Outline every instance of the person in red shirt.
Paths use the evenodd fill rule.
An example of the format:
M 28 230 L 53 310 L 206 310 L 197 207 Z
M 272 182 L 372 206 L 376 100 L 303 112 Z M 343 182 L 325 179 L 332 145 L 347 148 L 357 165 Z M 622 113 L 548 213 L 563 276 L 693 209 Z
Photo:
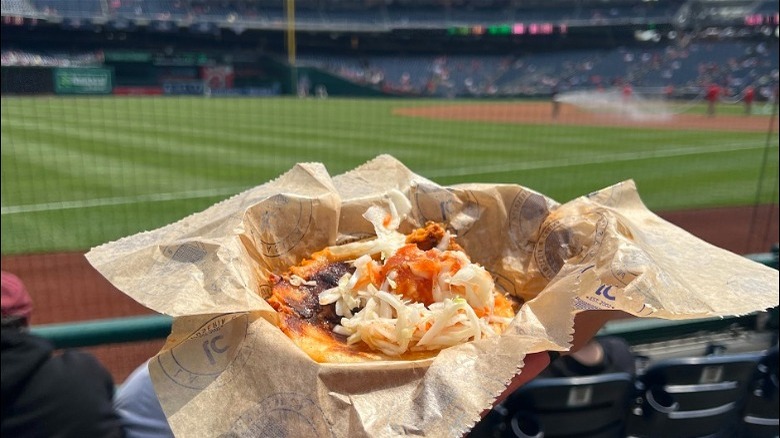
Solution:
M 720 97 L 721 91 L 720 87 L 716 84 L 712 82 L 707 89 L 706 94 L 706 99 L 708 103 L 707 111 L 707 115 L 714 118 L 717 103 Z
M 625 84 L 623 87 L 622 91 L 622 95 L 624 103 L 631 101 L 633 90 L 630 84 Z
M 750 115 L 752 112 L 752 105 L 755 98 L 755 89 L 751 86 L 747 86 L 743 93 L 743 99 L 745 110 L 745 115 Z
M 664 88 L 664 95 L 667 100 L 671 100 L 673 98 L 674 94 L 674 86 L 670 84 L 665 87 Z

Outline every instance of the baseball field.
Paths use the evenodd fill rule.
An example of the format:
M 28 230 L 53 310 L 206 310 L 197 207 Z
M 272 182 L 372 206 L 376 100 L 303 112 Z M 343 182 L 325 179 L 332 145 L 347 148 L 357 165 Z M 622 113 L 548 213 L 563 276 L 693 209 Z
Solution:
M 554 119 L 549 101 L 526 101 L 369 99 L 77 97 L 2 97 L 2 268 L 16 272 L 25 280 L 36 303 L 34 324 L 141 314 L 144 310 L 115 290 L 87 265 L 82 256 L 92 246 L 173 222 L 239 192 L 277 177 L 297 162 L 321 161 L 334 176 L 385 152 L 396 157 L 415 172 L 444 185 L 466 182 L 500 182 L 522 184 L 562 202 L 627 179 L 636 181 L 641 197 L 650 209 L 711 243 L 739 253 L 764 252 L 777 240 L 778 120 L 769 113 L 745 115 L 740 105 L 721 105 L 715 117 L 707 117 L 704 106 L 686 105 L 666 119 L 628 117 L 625 111 L 594 112 L 566 104 Z
M 768 136 L 771 119 L 765 115 L 742 116 L 740 107 L 725 108 L 714 118 L 705 117 L 703 108 L 694 108 L 667 121 L 636 121 L 613 114 L 593 114 L 567 106 L 556 121 L 551 119 L 548 103 L 328 99 L 70 98 L 2 98 L 2 254 L 82 250 L 119 237 L 167 224 L 238 192 L 270 180 L 300 161 L 322 161 L 334 176 L 385 152 L 394 155 L 416 172 L 444 185 L 463 182 L 502 182 L 523 184 L 562 202 L 626 179 L 634 179 L 646 204 L 656 212 L 771 203 L 778 195 L 772 191 L 778 167 L 778 129 Z

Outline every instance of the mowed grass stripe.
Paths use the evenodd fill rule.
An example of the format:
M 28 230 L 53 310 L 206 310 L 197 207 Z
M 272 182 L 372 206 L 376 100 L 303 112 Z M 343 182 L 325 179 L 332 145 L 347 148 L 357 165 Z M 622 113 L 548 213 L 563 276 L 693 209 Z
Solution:
M 73 127 L 47 126 L 40 129 L 38 137 L 44 141 L 28 144 L 14 157 L 19 166 L 23 160 L 27 162 L 31 169 L 40 168 L 38 172 L 32 171 L 27 174 L 34 179 L 42 178 L 58 180 L 61 172 L 71 173 L 77 179 L 91 182 L 99 185 L 107 181 L 113 183 L 120 193 L 124 187 L 147 187 L 151 190 L 159 189 L 173 181 L 188 181 L 180 175 L 176 175 L 176 169 L 156 151 L 153 154 L 146 139 L 114 133 L 103 133 L 113 142 L 111 147 L 104 147 L 104 142 L 99 138 L 93 138 L 85 134 L 92 131 Z M 187 173 L 195 172 L 189 165 L 177 168 Z M 34 130 L 34 127 L 17 126 L 16 131 Z M 24 175 L 19 175 L 19 182 L 23 181 Z M 186 152 L 186 147 L 182 144 L 182 150 Z M 182 152 L 182 157 L 187 157 L 186 153 Z
M 77 127 L 73 125 L 53 124 L 37 129 L 35 124 L 17 121 L 13 130 L 16 134 L 48 138 L 50 147 L 59 146 L 65 155 L 78 149 L 83 152 L 84 163 L 77 159 L 67 163 L 65 167 L 77 170 L 79 174 L 91 173 L 98 177 L 103 177 L 99 169 L 118 170 L 118 177 L 130 176 L 138 172 L 147 173 L 146 167 L 157 171 L 147 176 L 154 181 L 166 181 L 165 176 L 172 167 L 190 173 L 195 177 L 205 177 L 203 169 L 214 169 L 216 165 L 229 167 L 231 172 L 237 172 L 249 175 L 265 163 L 280 156 L 291 157 L 297 155 L 291 152 L 311 154 L 321 148 L 334 158 L 353 156 L 359 143 L 351 144 L 343 139 L 335 138 L 331 143 L 316 133 L 311 133 L 312 141 L 306 141 L 293 134 L 276 136 L 264 134 L 258 142 L 257 136 L 233 132 L 222 134 L 206 131 L 187 132 L 186 128 L 180 128 L 171 133 L 161 129 L 143 130 L 143 137 L 135 135 L 139 131 L 131 126 L 98 132 L 99 125 L 84 123 Z M 44 143 L 38 143 L 42 150 L 35 152 L 35 144 L 27 144 L 23 147 L 33 159 L 46 161 L 46 157 L 57 157 L 56 151 L 43 149 Z M 422 149 L 411 146 L 405 156 L 418 154 Z M 212 177 L 218 181 L 227 173 L 222 169 Z M 377 148 L 374 155 L 383 152 L 383 148 Z M 106 157 L 107 163 L 101 163 L 100 156 Z M 287 161 L 286 165 L 293 165 L 295 161 Z M 122 176 L 123 170 L 132 174 Z M 201 162 L 200 166 L 192 165 Z
M 275 157 L 280 153 L 274 147 L 294 148 L 308 153 L 323 149 L 329 151 L 331 157 L 352 156 L 354 149 L 371 150 L 376 153 L 381 153 L 386 149 L 365 147 L 376 137 L 334 130 L 324 132 L 290 127 L 250 127 L 257 135 L 236 132 L 232 130 L 199 129 L 194 126 L 152 126 L 137 126 L 120 122 L 110 128 L 112 132 L 141 133 L 145 135 L 153 135 L 154 141 L 135 139 L 137 143 L 146 148 L 157 145 L 169 147 L 165 149 L 174 155 L 178 151 L 190 158 L 194 155 L 212 156 L 214 145 L 233 151 L 242 150 L 247 153 L 219 154 L 224 158 L 234 158 L 224 163 L 238 165 Z M 540 147 L 535 142 L 517 143 L 517 133 L 508 133 L 503 142 L 485 141 L 485 136 L 475 137 L 471 142 L 475 146 L 462 151 L 467 156 L 470 149 L 476 150 L 477 156 L 486 157 L 481 151 L 518 153 L 520 150 L 538 152 L 530 155 L 559 156 L 559 152 L 550 147 Z M 432 140 L 414 137 L 411 142 L 400 137 L 383 138 L 384 147 L 392 147 L 405 158 L 424 157 L 428 152 L 420 148 L 440 147 L 450 152 L 455 139 L 443 138 Z M 556 137 L 551 143 L 542 146 L 557 146 L 561 144 L 579 145 L 590 144 L 591 136 L 579 134 L 569 137 Z M 622 142 L 626 140 L 619 132 L 616 137 L 607 135 L 600 143 L 603 150 L 615 148 L 610 142 Z M 100 121 L 93 122 L 87 121 L 88 132 L 98 132 L 104 123 Z M 258 146 L 267 146 L 270 153 L 257 152 Z M 370 140 L 363 144 L 353 144 L 352 139 Z M 250 149 L 237 148 L 244 142 Z M 656 139 L 671 136 L 655 134 Z M 658 141 L 659 147 L 671 147 Z M 111 135 L 105 134 L 107 142 Z M 271 133 L 282 133 L 282 135 L 271 135 Z M 457 173 L 462 176 L 469 174 Z M 638 134 L 630 133 L 632 137 Z M 707 140 L 701 137 L 699 141 Z M 345 153 L 338 152 L 347 149 Z M 491 140 L 499 137 L 492 136 Z
M 558 169 L 534 169 L 512 174 L 511 179 L 498 177 L 494 174 L 484 175 L 481 180 L 487 182 L 513 182 L 530 187 L 563 202 L 627 179 L 633 179 L 637 184 L 643 200 L 652 210 L 692 209 L 708 207 L 738 205 L 734 199 L 745 199 L 741 205 L 751 204 L 755 200 L 759 166 L 747 166 L 746 162 L 754 163 L 760 159 L 761 150 L 746 156 L 744 151 L 723 153 L 721 157 L 699 156 L 694 159 L 670 158 L 621 163 L 617 165 L 596 165 L 573 168 L 569 171 Z M 765 203 L 777 202 L 777 193 L 765 188 L 758 202 Z M 691 167 L 710 168 L 711 172 L 697 174 L 695 179 L 686 171 Z M 638 174 L 634 168 L 652 165 L 657 168 L 658 172 Z
M 193 128 L 178 128 L 173 128 L 177 133 L 170 133 L 163 130 L 155 130 L 155 141 L 149 142 L 142 140 L 133 142 L 145 146 L 163 144 L 171 147 L 165 149 L 170 153 L 180 150 L 187 150 L 181 154 L 190 157 L 196 153 L 212 154 L 212 146 L 207 142 L 203 142 L 203 137 L 211 135 L 217 137 L 227 138 L 236 141 L 224 142 L 225 145 L 233 145 L 237 142 L 245 141 L 249 144 L 255 140 L 254 136 L 229 132 L 225 133 L 215 133 L 211 130 L 197 130 Z M 310 135 L 318 139 L 313 143 L 307 143 L 301 148 L 305 151 L 310 152 L 321 147 L 329 150 L 331 146 L 343 149 L 348 149 L 349 143 L 344 144 L 343 134 L 333 135 L 338 144 L 329 145 L 322 140 L 323 132 L 311 132 L 298 129 L 290 130 L 286 129 L 282 132 L 293 134 L 296 130 L 301 138 Z M 280 151 L 274 150 L 269 154 L 258 156 L 257 148 L 253 148 L 248 154 L 252 156 L 237 155 L 235 159 L 225 163 L 239 165 L 255 158 L 272 158 L 278 155 Z M 563 142 L 579 145 L 588 144 L 588 136 L 578 134 L 568 138 L 555 138 L 556 144 Z M 286 141 L 287 137 L 273 137 L 265 139 L 276 145 L 281 144 L 285 147 L 294 147 L 298 142 L 298 138 L 294 141 Z M 486 148 L 492 152 L 497 152 L 496 142 L 481 144 L 479 149 L 475 155 L 483 157 L 495 158 L 483 153 L 482 149 Z M 413 150 L 418 151 L 420 156 L 427 154 L 419 148 L 423 146 L 431 147 L 431 143 L 411 142 L 408 146 Z M 566 151 L 559 151 L 549 147 L 537 147 L 536 150 L 543 151 L 549 151 L 549 155 L 556 155 L 560 156 L 562 152 L 566 155 Z M 510 149 L 514 152 L 521 148 L 516 142 L 510 145 L 502 145 L 502 149 Z M 604 140 L 600 143 L 602 149 L 610 149 L 615 146 L 609 144 L 611 140 Z M 332 157 L 349 156 L 355 155 L 352 151 L 342 154 L 337 152 L 328 154 Z M 192 140 L 184 142 L 176 141 L 175 136 L 191 136 Z M 165 142 L 160 137 L 170 136 L 172 140 Z M 231 157 L 232 155 L 222 152 L 219 157 Z M 127 127 L 126 131 L 135 131 L 136 127 Z M 460 172 L 455 174 L 463 176 L 469 173 Z M 145 135 L 150 133 L 148 129 L 142 131 Z M 611 141 L 622 141 L 619 137 Z M 189 129 L 195 133 L 187 133 Z M 464 151 L 464 155 L 468 155 L 468 151 Z M 91 129 L 86 132 L 96 132 Z M 403 140 L 396 143 L 405 143 Z M 133 154 L 129 157 L 132 161 Z M 251 146 L 257 146 L 254 142 Z M 122 129 L 120 126 L 115 129 Z M 446 145 L 450 145 L 445 141 Z
M 678 148 L 673 150 L 627 152 L 602 156 L 585 155 L 568 157 L 568 162 L 550 161 L 525 162 L 498 164 L 485 168 L 478 167 L 438 169 L 430 169 L 425 173 L 433 178 L 442 177 L 484 175 L 534 170 L 559 169 L 568 167 L 609 166 L 613 164 L 646 160 L 660 160 L 697 155 L 708 155 L 716 153 L 731 153 L 749 149 L 760 149 L 749 143 L 721 145 L 705 147 Z M 122 197 L 75 200 L 72 201 L 3 206 L 2 215 L 48 210 L 82 208 L 152 201 L 180 200 L 230 194 L 239 191 L 242 187 L 232 187 L 224 189 L 189 190 L 180 192 L 152 193 Z M 740 163 L 737 159 L 729 158 L 722 161 L 725 166 L 714 167 L 721 170 L 731 164 Z M 756 177 L 749 177 L 745 181 L 754 181 Z M 741 169 L 742 164 L 736 164 L 736 168 Z M 743 157 L 739 153 L 736 158 Z
M 757 146 L 751 142 L 738 143 L 704 146 L 697 146 L 685 147 L 678 144 L 676 148 L 656 150 L 619 152 L 601 155 L 587 154 L 571 154 L 560 160 L 553 160 L 529 162 L 505 163 L 498 163 L 486 166 L 472 166 L 460 168 L 434 169 L 428 170 L 426 174 L 432 177 L 469 176 L 556 168 L 560 169 L 598 165 L 608 166 L 619 163 L 675 158 L 689 156 L 723 153 L 745 150 L 762 150 L 763 146 Z
M 136 124 L 131 116 L 107 122 L 100 120 L 88 119 L 78 122 L 79 129 L 88 128 L 88 132 L 104 132 L 109 128 L 114 135 L 123 133 L 153 137 L 156 144 L 176 146 L 180 144 L 190 144 L 189 153 L 199 152 L 198 148 L 207 149 L 206 153 L 212 155 L 214 146 L 244 151 L 256 155 L 258 146 L 275 147 L 293 149 L 309 152 L 318 150 L 337 151 L 346 147 L 372 149 L 371 145 L 378 145 L 375 150 L 382 151 L 388 145 L 402 149 L 407 148 L 409 153 L 414 155 L 419 151 L 420 146 L 433 147 L 439 146 L 443 148 L 450 146 L 456 142 L 456 137 L 447 138 L 444 131 L 431 134 L 433 140 L 420 141 L 415 137 L 408 138 L 388 136 L 381 131 L 368 132 L 349 129 L 340 130 L 336 129 L 325 130 L 309 127 L 297 127 L 274 123 L 265 125 L 243 126 L 238 129 L 224 127 L 217 129 L 195 125 L 173 125 L 162 123 L 149 124 L 144 118 L 142 124 Z M 59 118 L 62 125 L 73 126 L 74 122 Z M 18 121 L 10 125 L 25 126 L 31 122 Z M 145 145 L 149 142 L 140 140 L 134 143 Z M 111 135 L 105 135 L 106 141 L 111 142 Z M 516 149 L 517 145 L 508 145 Z
M 388 146 L 403 159 L 425 158 L 430 155 L 429 149 L 435 144 L 450 153 L 455 140 L 441 139 L 437 142 L 415 140 L 411 142 L 403 138 L 393 141 L 393 137 L 382 144 L 366 137 L 347 133 L 347 137 L 367 138 L 366 143 L 350 142 L 342 132 L 331 131 L 333 135 L 320 131 L 315 132 L 285 128 L 280 130 L 285 134 L 281 136 L 270 135 L 266 132 L 260 135 L 249 135 L 233 132 L 216 133 L 212 130 L 201 130 L 179 127 L 171 129 L 174 133 L 166 132 L 162 129 L 151 130 L 147 129 L 140 130 L 133 126 L 111 128 L 111 133 L 95 133 L 104 126 L 101 122 L 88 122 L 74 129 L 72 124 L 66 124 L 68 130 L 91 133 L 81 141 L 104 137 L 106 142 L 112 141 L 115 147 L 133 146 L 137 148 L 150 149 L 157 145 L 170 147 L 163 150 L 172 152 L 179 151 L 190 159 L 194 156 L 213 157 L 213 144 L 208 143 L 208 135 L 219 143 L 224 152 L 218 155 L 222 158 L 233 157 L 232 164 L 239 165 L 260 161 L 278 156 L 280 151 L 275 148 L 299 149 L 310 154 L 320 149 L 327 151 L 330 157 L 353 157 L 355 150 L 363 151 L 363 161 L 379 153 L 386 152 Z M 229 145 L 231 151 L 237 150 L 236 145 L 241 142 L 246 142 L 246 154 L 232 155 L 225 150 Z M 141 132 L 145 135 L 155 134 L 152 142 L 122 134 L 131 134 Z M 514 144 L 505 147 L 515 153 L 522 148 Z M 16 123 L 18 129 L 24 126 L 28 123 Z M 365 147 L 364 144 L 377 144 L 377 147 Z M 141 159 L 143 155 L 138 158 L 129 157 L 130 161 Z M 475 140 L 476 144 L 487 144 L 480 140 Z M 490 142 L 491 149 L 495 149 L 495 142 Z M 307 137 L 311 137 L 311 142 L 306 142 Z M 547 150 L 542 148 L 534 148 L 539 151 Z M 327 141 L 329 137 L 333 138 L 332 142 Z M 183 140 L 176 137 L 188 137 Z M 272 131 L 281 131 L 277 128 Z
M 365 138 L 371 140 L 375 139 L 379 135 L 386 135 L 387 132 L 393 132 L 383 130 L 386 126 L 388 130 L 395 125 L 389 124 L 378 125 L 371 128 L 379 128 L 371 136 L 355 136 L 350 133 L 355 129 L 342 131 L 338 129 L 331 129 L 328 131 L 321 131 L 317 129 L 307 129 L 309 122 L 301 124 L 302 116 L 294 120 L 298 124 L 288 128 L 283 128 L 285 123 L 278 121 L 272 125 L 242 125 L 236 129 L 247 130 L 256 130 L 260 133 L 275 132 L 289 133 L 293 134 L 317 136 L 324 132 L 341 132 L 341 137 Z M 528 143 L 537 143 L 532 138 L 530 142 L 518 141 L 518 134 L 523 134 L 514 127 L 501 136 L 488 134 L 499 132 L 511 125 L 498 125 L 487 131 L 483 128 L 478 139 L 495 140 L 507 140 L 502 146 L 508 150 L 526 146 L 529 150 L 538 145 Z M 467 131 L 461 129 L 456 131 L 459 137 L 446 136 L 454 131 L 448 127 L 428 135 L 423 141 L 427 141 L 429 146 L 436 146 L 429 142 L 435 142 L 439 138 L 444 138 L 444 145 L 451 146 L 463 140 L 460 136 Z M 159 123 L 173 132 L 176 130 L 181 131 L 184 136 L 187 131 L 194 134 L 205 136 L 212 134 L 212 128 L 207 125 L 204 129 L 198 124 L 192 124 L 179 127 L 179 124 L 172 124 L 164 120 Z M 622 130 L 624 140 L 629 140 L 645 134 L 638 134 L 631 130 Z M 640 131 L 647 134 L 648 139 L 653 137 L 662 138 L 670 134 L 662 134 L 652 131 Z M 451 122 L 441 122 L 444 123 L 449 123 L 450 127 L 455 126 L 467 126 L 469 123 Z M 337 127 L 332 120 L 329 120 L 326 127 L 331 128 Z M 212 117 L 203 121 L 205 123 L 211 120 L 218 120 L 217 117 Z M 131 117 L 126 116 L 122 118 L 114 118 L 120 121 L 124 119 L 130 120 Z M 150 125 L 146 124 L 138 127 L 143 130 Z M 183 101 L 182 105 L 196 101 Z M 223 132 L 229 133 L 230 129 L 223 129 Z M 605 130 L 598 128 L 590 128 L 591 130 L 596 129 Z M 143 112 L 133 113 L 136 114 L 143 114 Z M 77 114 L 78 112 L 68 113 L 71 114 Z M 98 122 L 99 127 L 103 122 Z M 254 137 L 249 141 L 255 141 Z M 570 140 L 576 143 L 576 139 Z M 447 141 L 452 138 L 452 142 Z M 541 145 L 545 145 L 542 140 Z M 402 131 L 397 134 L 405 133 Z M 227 126 L 232 127 L 229 123 Z M 145 116 L 142 120 L 146 120 Z M 311 119 L 315 121 L 319 119 Z
M 307 119 L 305 123 L 301 124 L 303 116 L 288 120 L 280 120 L 277 114 L 271 122 L 262 122 L 262 115 L 258 115 L 260 122 L 239 124 L 225 122 L 240 119 L 209 117 L 194 121 L 190 119 L 174 120 L 167 120 L 163 118 L 154 118 L 152 123 L 145 112 L 139 112 L 134 115 L 113 116 L 103 120 L 88 118 L 81 122 L 74 119 L 76 113 L 63 113 L 52 117 L 64 123 L 87 123 L 95 129 L 117 129 L 150 134 L 186 136 L 184 138 L 212 138 L 216 140 L 232 139 L 243 141 L 250 145 L 260 142 L 268 143 L 274 141 L 285 147 L 296 147 L 299 143 L 287 139 L 328 138 L 341 142 L 366 140 L 360 146 L 369 147 L 378 140 L 400 146 L 408 143 L 420 146 L 451 148 L 464 140 L 462 134 L 451 129 L 447 122 L 426 122 L 426 134 L 424 138 L 408 130 L 409 125 L 408 121 L 361 124 L 357 130 L 353 119 L 345 119 L 343 125 L 339 124 L 337 119 L 331 119 L 321 126 L 315 122 L 319 119 Z M 517 132 L 496 133 L 499 129 L 488 131 L 483 130 L 477 138 L 481 141 L 489 141 L 490 145 L 503 140 L 505 149 L 515 151 L 521 149 L 532 151 L 534 146 L 516 142 Z M 486 144 L 471 143 L 471 147 L 481 146 Z M 398 127 L 405 127 L 408 129 L 395 129 Z M 279 134 L 265 138 L 270 134 Z M 385 116 L 384 120 L 391 120 Z
M 3 99 L 3 253 L 59 249 L 80 249 L 145 229 L 156 228 L 214 203 L 234 192 L 271 180 L 299 161 L 322 161 L 332 174 L 343 172 L 381 153 L 392 153 L 415 171 L 444 184 L 474 181 L 520 183 L 562 201 L 628 178 L 636 179 L 644 200 L 655 209 L 750 203 L 755 197 L 756 179 L 761 164 L 765 134 L 682 132 L 620 128 L 525 125 L 418 119 L 391 115 L 392 109 L 401 106 L 465 104 L 461 101 L 346 100 L 154 98 L 91 98 Z M 777 174 L 777 136 L 771 138 L 770 162 L 764 173 Z M 765 191 L 762 201 L 771 198 L 771 191 Z M 65 229 L 68 236 L 55 237 Z
M 285 133 L 295 134 L 297 133 L 300 137 L 311 136 L 319 139 L 314 143 L 308 143 L 301 149 L 310 153 L 312 149 L 316 150 L 320 147 L 328 149 L 332 146 L 322 141 L 322 137 L 328 134 L 318 131 L 308 131 L 299 128 L 295 128 L 291 130 L 284 130 Z M 498 148 L 494 147 L 495 142 L 487 143 L 488 144 L 483 143 L 479 145 L 479 149 L 487 148 L 491 151 L 497 151 L 497 149 L 502 149 L 511 150 L 515 152 L 519 149 L 532 149 L 530 148 L 522 148 L 522 144 L 518 144 L 517 140 L 508 142 L 513 144 L 504 144 L 502 148 Z M 273 137 L 268 139 L 270 144 L 271 140 L 277 145 L 281 145 L 280 147 L 294 148 L 299 143 L 296 141 L 285 141 L 287 137 L 281 138 Z M 576 135 L 574 136 L 562 141 L 566 141 L 577 145 L 588 144 L 587 136 L 583 135 Z M 409 143 L 411 149 L 419 150 L 419 146 L 428 146 L 426 147 L 439 146 L 434 144 L 417 141 L 413 141 Z M 215 134 L 209 130 L 205 130 L 203 131 L 194 131 L 197 133 L 191 135 L 193 138 L 200 137 L 199 140 L 203 142 L 202 137 Z M 339 144 L 334 146 L 340 146 L 345 147 L 350 145 L 350 143 L 345 144 L 343 143 L 344 134 L 337 135 L 332 136 L 338 140 Z M 601 141 L 603 149 L 609 149 L 613 147 L 608 141 Z M 220 135 L 229 137 L 234 136 L 241 136 L 241 134 L 235 134 L 228 132 L 226 133 L 218 133 L 216 136 Z M 255 137 L 250 135 L 246 139 L 248 144 L 256 141 Z M 196 128 L 180 128 L 181 134 L 176 135 L 186 135 L 187 129 L 194 129 Z M 188 146 L 192 148 L 196 147 L 200 144 L 196 141 L 192 141 Z M 160 131 L 156 142 L 163 143 L 159 138 L 159 136 L 170 135 Z M 545 151 L 544 150 L 550 151 L 552 149 L 543 147 L 539 148 L 538 147 L 534 149 Z M 443 147 L 452 146 L 445 139 Z M 553 154 L 560 155 L 560 151 L 553 151 Z M 202 144 L 207 148 L 211 147 L 206 143 Z M 330 156 L 338 156 L 341 154 L 335 153 Z M 476 155 L 486 156 L 480 152 Z M 272 155 L 276 155 L 278 151 L 274 151 Z M 404 144 L 407 142 L 399 141 L 400 144 Z M 432 135 L 435 136 L 439 135 L 439 132 Z M 469 155 L 467 150 L 463 154 Z M 141 143 L 145 145 L 147 142 L 142 141 Z M 233 144 L 233 142 L 225 142 L 228 144 Z M 620 142 L 619 138 L 614 141 Z M 256 154 L 257 150 L 251 153 Z M 188 102 L 198 102 L 193 100 Z M 481 139 L 479 136 L 477 142 Z M 171 144 L 175 146 L 176 142 Z M 256 146 L 256 144 L 251 144 L 252 146 Z M 560 145 L 560 141 L 556 143 Z M 243 161 L 243 157 L 241 157 L 241 161 Z M 561 152 L 566 153 L 566 151 Z
M 25 193 L 18 193 L 22 202 L 30 203 L 39 202 L 68 201 L 100 196 L 130 195 L 140 193 L 153 193 L 164 189 L 169 190 L 173 187 L 182 190 L 192 186 L 191 169 L 185 174 L 174 169 L 160 165 L 154 167 L 147 164 L 135 164 L 129 167 L 126 161 L 116 157 L 101 155 L 73 154 L 62 154 L 62 144 L 39 143 L 34 145 L 39 153 L 34 156 L 18 154 L 15 158 L 19 164 L 26 164 L 28 170 L 24 179 L 20 178 L 16 184 L 23 185 L 28 184 L 34 186 L 47 185 L 50 190 L 42 190 L 34 194 L 45 198 L 36 200 Z M 206 177 L 199 174 L 200 186 L 213 186 Z M 16 196 L 9 196 L 8 200 L 4 200 L 4 204 L 16 201 Z M 214 178 L 211 183 L 220 183 L 220 179 Z M 79 184 L 82 190 L 74 190 Z

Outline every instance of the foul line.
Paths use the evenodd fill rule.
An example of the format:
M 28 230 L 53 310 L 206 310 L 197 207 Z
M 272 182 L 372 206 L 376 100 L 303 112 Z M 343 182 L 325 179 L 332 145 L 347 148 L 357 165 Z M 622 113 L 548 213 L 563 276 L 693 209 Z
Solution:
M 651 151 L 591 156 L 586 160 L 582 161 L 562 162 L 555 160 L 547 160 L 528 163 L 516 163 L 501 165 L 474 166 L 446 169 L 439 169 L 420 172 L 428 178 L 456 176 L 468 176 L 489 173 L 498 173 L 555 168 L 561 168 L 585 165 L 593 165 L 647 159 L 669 158 L 681 156 L 729 152 L 738 150 L 763 149 L 765 145 L 754 145 L 750 143 L 743 142 L 712 147 L 690 148 L 678 148 L 659 152 Z M 230 188 L 164 193 L 74 201 L 53 202 L 47 203 L 12 206 L 4 206 L 0 209 L 2 216 L 16 214 L 119 205 L 143 202 L 159 202 L 233 195 L 248 187 Z
M 224 196 L 236 194 L 248 187 L 241 187 L 239 188 L 231 188 L 215 189 L 168 193 L 161 193 L 131 196 L 94 199 L 90 200 L 68 201 L 12 206 L 4 206 L 0 209 L 3 216 L 12 214 L 42 212 L 47 211 L 87 208 L 129 204 L 141 202 L 157 202 L 204 198 L 216 196 Z
M 438 169 L 420 172 L 428 178 L 456 176 L 470 176 L 491 173 L 502 173 L 529 170 L 536 170 L 613 163 L 646 159 L 652 159 L 669 158 L 690 155 L 698 155 L 710 153 L 720 153 L 756 149 L 763 149 L 765 145 L 757 145 L 753 143 L 742 142 L 712 147 L 688 148 L 682 148 L 670 149 L 658 152 L 650 151 L 594 156 L 582 157 L 587 159 L 580 161 L 563 162 L 559 160 L 548 160 L 526 163 L 496 164 L 445 169 Z

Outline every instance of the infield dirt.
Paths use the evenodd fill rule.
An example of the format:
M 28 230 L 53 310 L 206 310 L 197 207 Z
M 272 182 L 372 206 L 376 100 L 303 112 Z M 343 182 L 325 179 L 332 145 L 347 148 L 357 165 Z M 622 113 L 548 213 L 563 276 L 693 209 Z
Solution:
M 470 103 L 461 105 L 430 106 L 398 109 L 394 111 L 395 115 L 450 120 L 529 124 L 555 124 L 585 126 L 616 126 L 637 127 L 653 129 L 721 131 L 754 132 L 763 132 L 769 128 L 770 121 L 767 117 L 751 116 L 718 115 L 711 117 L 704 114 L 677 114 L 663 120 L 652 118 L 637 120 L 622 115 L 618 112 L 605 113 L 589 112 L 571 105 L 563 104 L 557 117 L 552 118 L 552 103 L 490 103 L 478 104 Z

